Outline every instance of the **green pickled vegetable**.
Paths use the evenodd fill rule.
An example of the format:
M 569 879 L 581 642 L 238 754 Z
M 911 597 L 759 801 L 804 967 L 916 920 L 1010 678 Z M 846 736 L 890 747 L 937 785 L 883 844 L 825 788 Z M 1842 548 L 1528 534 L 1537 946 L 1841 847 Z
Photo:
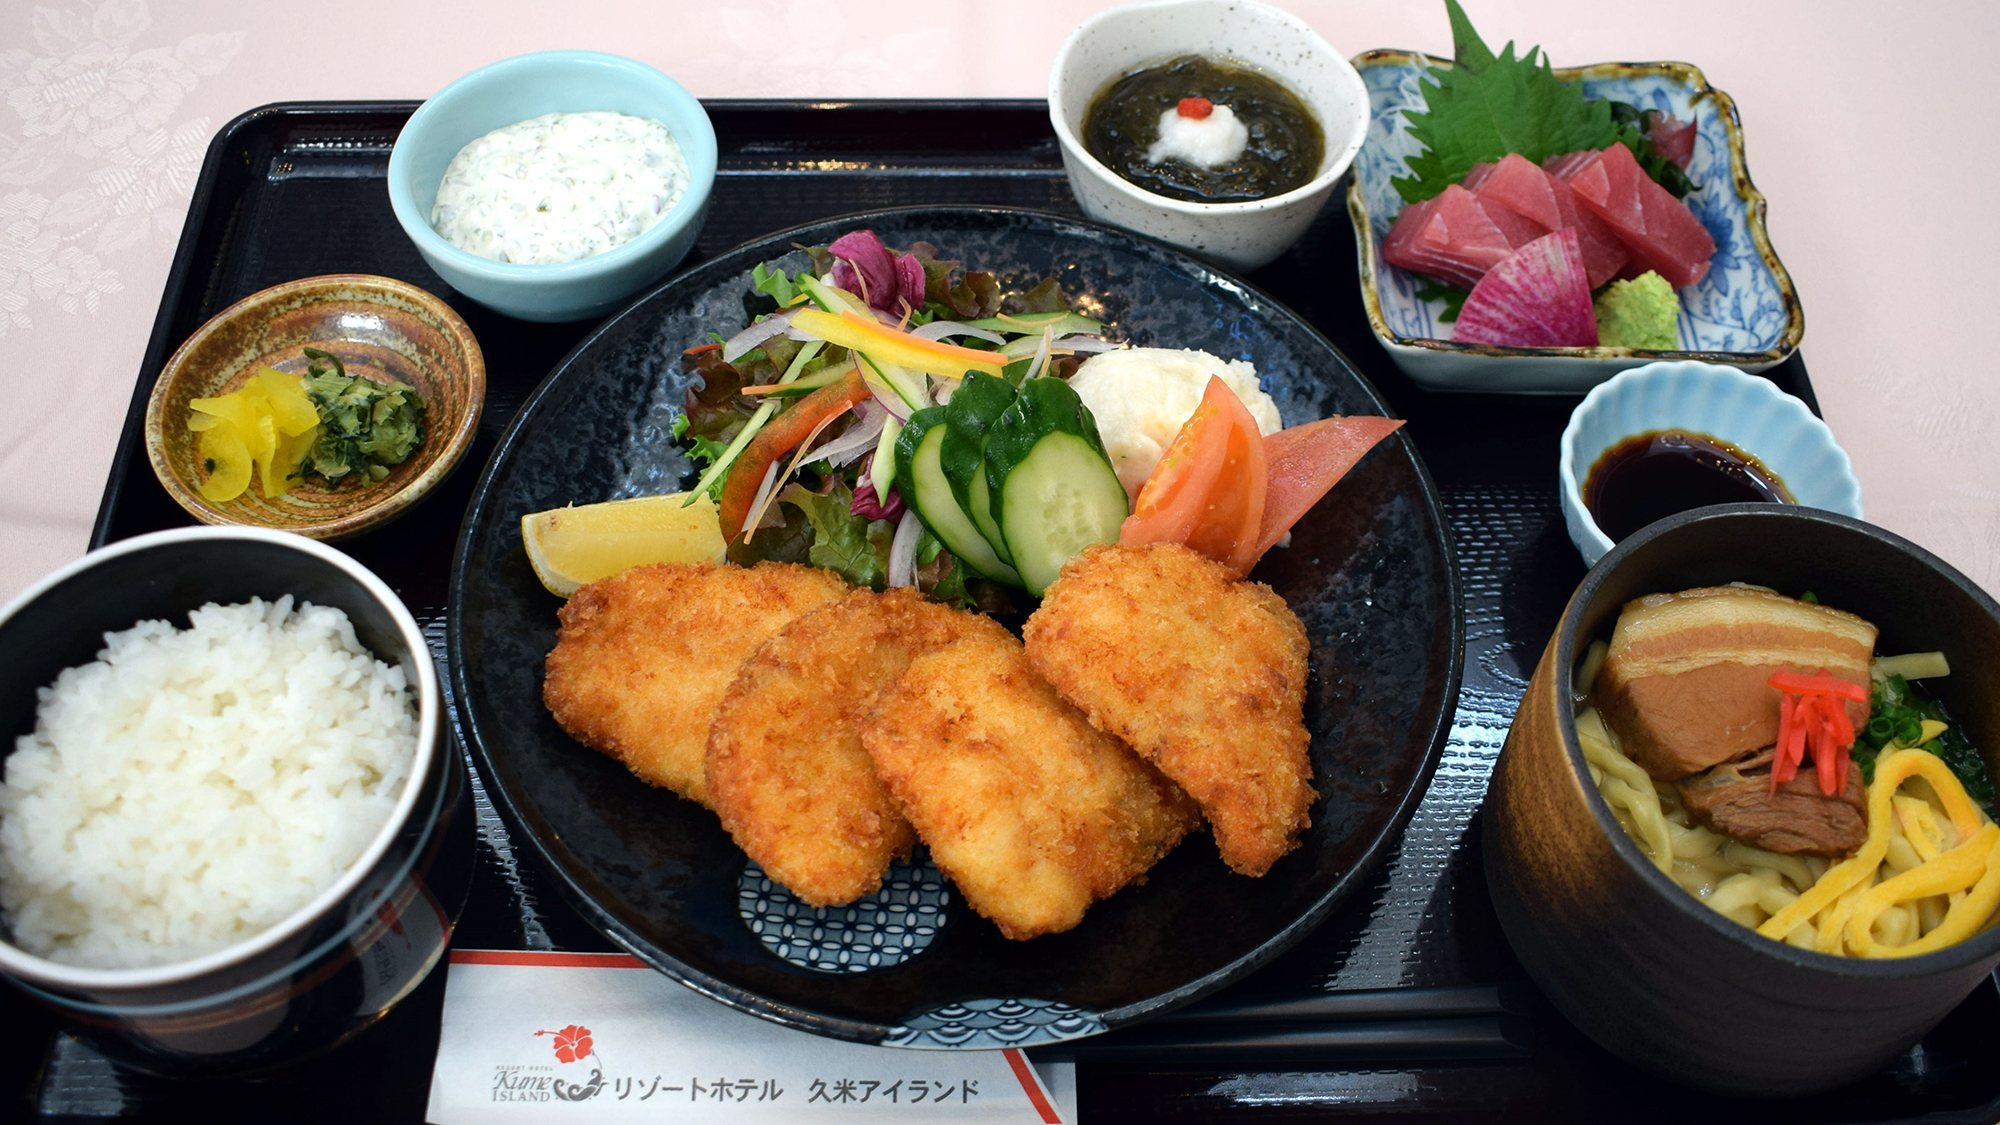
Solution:
M 426 405 L 417 390 L 399 381 L 384 383 L 346 374 L 342 360 L 328 352 L 306 348 L 309 365 L 303 384 L 320 417 L 320 435 L 301 470 L 336 486 L 350 479 L 371 483 L 384 479 L 393 467 L 404 462 L 424 440 Z

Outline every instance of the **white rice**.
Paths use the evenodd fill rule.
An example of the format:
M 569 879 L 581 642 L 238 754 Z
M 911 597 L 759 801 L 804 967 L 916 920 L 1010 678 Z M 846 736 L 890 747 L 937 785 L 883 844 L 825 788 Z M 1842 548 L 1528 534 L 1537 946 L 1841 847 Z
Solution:
M 63 671 L 52 686 L 40 689 L 36 730 L 19 738 L 0 785 L 0 902 L 13 943 L 33 954 L 79 967 L 136 968 L 187 960 L 243 940 L 273 925 L 337 881 L 384 824 L 405 783 L 418 739 L 415 705 L 402 669 L 377 661 L 358 641 L 344 611 L 281 599 L 198 609 L 186 631 L 156 619 L 107 636 L 96 661 Z

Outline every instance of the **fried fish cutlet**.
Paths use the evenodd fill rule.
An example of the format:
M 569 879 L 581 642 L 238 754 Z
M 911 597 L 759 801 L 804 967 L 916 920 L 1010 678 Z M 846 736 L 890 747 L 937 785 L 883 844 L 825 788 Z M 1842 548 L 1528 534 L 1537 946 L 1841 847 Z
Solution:
M 967 635 L 976 625 L 974 616 L 927 600 L 910 588 L 879 594 L 863 589 L 793 620 L 763 643 L 739 670 L 716 715 L 707 743 L 706 772 L 710 804 L 737 843 L 771 878 L 814 907 L 841 905 L 877 890 L 893 857 L 909 854 L 917 838 L 879 780 L 861 740 L 860 725 L 877 692 L 898 678 L 915 655 Z
M 796 565 L 661 564 L 636 568 L 580 588 L 559 611 L 558 642 L 547 658 L 543 700 L 558 723 L 579 742 L 620 759 L 637 777 L 707 805 L 704 762 L 711 721 L 740 665 L 770 636 L 799 615 L 843 597 L 851 587 L 830 571 Z
M 1220 565 L 1178 544 L 1141 547 L 1093 546 L 1066 564 L 1023 630 L 1028 656 L 1037 670 L 1099 728 L 1126 741 L 1195 799 L 1208 819 L 1224 862 L 1243 875 L 1260 876 L 1296 845 L 1314 799 L 1303 716 L 1307 647 L 1303 626 L 1282 599 L 1265 585 L 1236 580 Z
M 913 658 L 901 678 L 878 695 L 861 735 L 878 775 L 943 870 L 974 910 L 1016 941 L 1076 926 L 1090 904 L 1137 879 L 1199 822 L 1188 798 L 1123 745 L 1095 729 L 1032 670 L 1018 642 L 1000 626 L 983 617 L 967 637 Z

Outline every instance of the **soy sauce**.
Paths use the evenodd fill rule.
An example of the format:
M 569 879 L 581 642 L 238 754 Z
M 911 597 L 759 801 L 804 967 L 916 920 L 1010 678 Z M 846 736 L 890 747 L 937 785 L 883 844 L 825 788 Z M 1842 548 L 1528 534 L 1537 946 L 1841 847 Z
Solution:
M 1779 478 L 1747 452 L 1707 435 L 1671 430 L 1634 435 L 1605 451 L 1590 468 L 1583 487 L 1583 502 L 1599 527 L 1614 543 L 1656 520 L 1702 506 L 1742 502 L 1795 502 Z

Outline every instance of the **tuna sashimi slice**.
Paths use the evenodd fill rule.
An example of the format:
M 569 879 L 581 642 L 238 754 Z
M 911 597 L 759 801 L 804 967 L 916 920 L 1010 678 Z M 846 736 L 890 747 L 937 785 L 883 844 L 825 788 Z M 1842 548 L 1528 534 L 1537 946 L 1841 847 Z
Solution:
M 1432 207 L 1412 221 L 1418 224 L 1413 232 L 1400 240 L 1393 226 L 1384 248 L 1384 258 L 1393 265 L 1468 288 L 1476 285 L 1485 272 L 1513 253 L 1513 246 L 1483 210 L 1475 196 L 1458 185 L 1451 185 L 1432 201 Z M 1397 225 L 1403 225 L 1404 216 L 1399 216 Z
M 1565 228 L 1529 243 L 1489 271 L 1470 292 L 1454 325 L 1454 341 L 1514 346 L 1596 346 L 1598 337 L 1590 293 L 1575 228 Z
M 1458 183 L 1467 190 L 1477 193 L 1486 179 L 1497 167 L 1493 162 L 1474 163 Z
M 1578 205 L 1568 184 L 1550 175 L 1549 183 L 1562 219 L 1562 225 L 1576 229 L 1588 281 L 1593 290 L 1612 280 L 1628 262 L 1629 252 L 1608 225 L 1591 213 Z
M 1397 216 L 1384 238 L 1382 255 L 1387 262 L 1406 268 L 1411 268 L 1403 263 L 1410 261 L 1410 248 L 1427 222 L 1429 214 L 1436 206 L 1437 199 L 1433 198 L 1405 206 Z
M 1562 220 L 1548 174 L 1532 162 L 1517 154 L 1510 154 L 1497 164 L 1478 186 L 1475 193 L 1491 215 L 1497 205 L 1535 224 L 1543 234 L 1568 225 Z
M 1485 199 L 1483 194 L 1480 198 L 1482 209 L 1507 240 L 1510 246 L 1517 249 L 1521 246 L 1548 233 L 1554 227 L 1545 227 L 1538 223 L 1494 202 Z
M 1622 144 L 1614 144 L 1597 152 L 1563 178 L 1568 182 L 1579 204 L 1605 221 L 1619 238 L 1632 248 L 1635 238 L 1643 238 L 1645 231 L 1645 215 L 1640 182 L 1650 182 L 1644 171 Z M 1625 157 L 1622 161 L 1612 154 L 1614 150 L 1622 151 Z
M 1605 221 L 1631 254 L 1630 268 L 1655 270 L 1677 288 L 1695 285 L 1704 277 L 1716 246 L 1710 234 L 1686 204 L 1648 177 L 1627 148 L 1616 143 L 1598 153 L 1595 160 L 1578 168 L 1567 180 L 1580 207 Z
M 1690 166 L 1696 138 L 1696 127 L 1694 121 L 1684 122 L 1671 115 L 1655 112 L 1648 129 L 1648 139 L 1661 154 L 1684 170 Z
M 1591 161 L 1597 155 L 1595 150 L 1581 150 L 1547 158 L 1541 166 L 1552 176 L 1567 181 L 1579 167 Z

